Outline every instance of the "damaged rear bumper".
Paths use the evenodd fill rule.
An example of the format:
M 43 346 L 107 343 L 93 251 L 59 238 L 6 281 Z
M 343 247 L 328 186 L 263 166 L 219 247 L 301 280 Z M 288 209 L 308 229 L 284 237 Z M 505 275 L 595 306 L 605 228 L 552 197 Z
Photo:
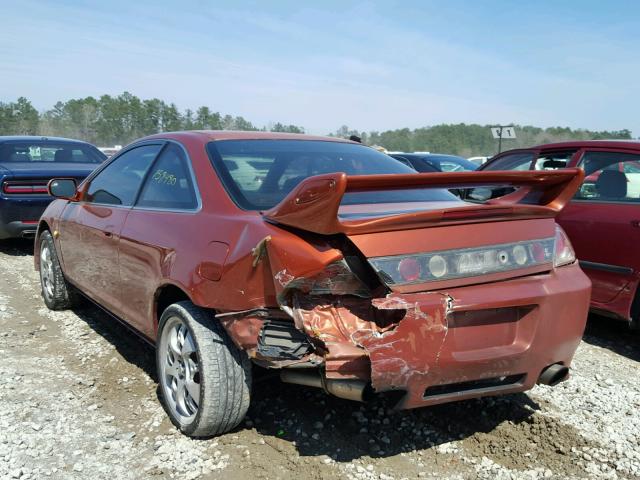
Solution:
M 323 357 L 326 380 L 357 380 L 369 382 L 375 392 L 400 391 L 405 392 L 397 408 L 413 408 L 475 397 L 524 391 L 533 387 L 545 368 L 556 363 L 569 366 L 584 330 L 589 304 L 590 282 L 576 264 L 556 269 L 550 272 L 507 281 L 448 289 L 447 291 L 389 295 L 385 298 L 367 299 L 350 297 L 304 296 L 294 298 L 293 313 L 296 327 L 306 333 Z

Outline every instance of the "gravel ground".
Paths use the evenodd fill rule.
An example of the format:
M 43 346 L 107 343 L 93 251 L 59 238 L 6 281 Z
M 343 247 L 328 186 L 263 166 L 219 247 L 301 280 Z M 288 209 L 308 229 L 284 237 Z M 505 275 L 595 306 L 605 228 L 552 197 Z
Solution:
M 121 479 L 157 478 L 162 479 L 276 479 L 397 479 L 434 478 L 445 479 L 640 478 L 640 375 L 640 337 L 609 320 L 593 318 L 577 354 L 570 380 L 554 388 L 539 386 L 529 393 L 469 401 L 407 412 L 391 412 L 383 398 L 367 406 L 332 398 L 316 390 L 282 384 L 267 375 L 258 378 L 247 420 L 233 432 L 210 440 L 191 440 L 175 432 L 158 401 L 152 350 L 92 305 L 68 312 L 48 312 L 40 299 L 38 278 L 32 267 L 31 245 L 24 242 L 1 242 L 0 251 L 0 478 Z

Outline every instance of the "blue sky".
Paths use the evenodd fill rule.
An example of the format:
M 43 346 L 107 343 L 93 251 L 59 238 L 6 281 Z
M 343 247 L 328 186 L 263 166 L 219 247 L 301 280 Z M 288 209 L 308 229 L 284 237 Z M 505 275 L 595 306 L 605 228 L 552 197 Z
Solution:
M 380 130 L 457 122 L 512 123 L 610 130 L 628 128 L 640 136 L 640 97 L 637 87 L 640 76 L 640 2 L 553 1 L 468 1 L 305 2 L 299 1 L 239 2 L 112 0 L 107 2 L 0 0 L 0 102 L 26 95 L 38 109 L 50 108 L 56 100 L 129 91 L 142 98 L 159 97 L 184 109 L 207 105 L 220 112 L 243 116 L 259 126 L 276 121 L 301 125 L 314 133 L 327 133 L 344 124 L 360 130 Z

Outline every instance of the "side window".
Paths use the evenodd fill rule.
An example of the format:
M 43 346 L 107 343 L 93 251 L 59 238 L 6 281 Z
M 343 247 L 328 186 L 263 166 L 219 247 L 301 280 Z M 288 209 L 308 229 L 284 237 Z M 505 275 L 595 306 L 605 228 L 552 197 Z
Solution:
M 134 148 L 124 153 L 113 161 L 92 180 L 88 188 L 85 202 L 127 206 L 132 206 L 146 172 L 160 150 L 161 145 L 147 145 Z
M 535 153 L 530 151 L 528 152 L 519 152 L 505 155 L 488 164 L 484 170 L 516 170 L 520 171 L 529 170 Z
M 608 152 L 585 152 L 580 166 L 585 170 L 585 179 L 575 198 L 581 200 L 588 200 L 622 202 L 635 202 L 640 203 L 640 155 L 626 153 Z
M 143 207 L 173 209 L 193 209 L 197 207 L 196 197 L 191 175 L 185 154 L 179 147 L 170 143 L 161 154 L 147 176 L 139 199 L 136 205 Z

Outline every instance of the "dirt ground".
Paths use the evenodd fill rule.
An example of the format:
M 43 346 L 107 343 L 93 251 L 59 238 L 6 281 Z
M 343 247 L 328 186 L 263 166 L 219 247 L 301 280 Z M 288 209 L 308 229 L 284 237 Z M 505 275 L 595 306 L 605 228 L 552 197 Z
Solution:
M 574 478 L 640 478 L 640 337 L 608 319 L 592 318 L 577 354 L 571 379 L 554 388 L 539 386 L 529 393 L 469 401 L 412 411 L 392 412 L 384 399 L 363 405 L 329 397 L 315 389 L 282 384 L 273 376 L 259 375 L 254 389 L 251 408 L 245 422 L 233 432 L 209 440 L 191 440 L 176 432 L 158 402 L 153 350 L 98 309 L 88 304 L 72 312 L 50 312 L 43 306 L 29 242 L 0 242 L 0 478 L 121 479 L 334 479 L 495 478 L 499 479 Z

